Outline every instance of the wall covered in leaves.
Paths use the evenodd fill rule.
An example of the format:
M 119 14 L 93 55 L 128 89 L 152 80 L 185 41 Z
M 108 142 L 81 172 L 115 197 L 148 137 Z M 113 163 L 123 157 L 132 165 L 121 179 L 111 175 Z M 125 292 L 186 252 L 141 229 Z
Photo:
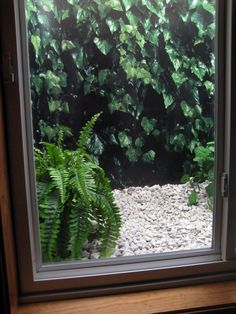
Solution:
M 215 19 L 215 1 L 210 0 L 35 0 L 27 0 L 27 18 L 28 22 L 34 135 L 36 145 L 43 140 L 53 141 L 62 125 L 68 134 L 67 146 L 73 149 L 79 131 L 86 121 L 97 112 L 103 112 L 100 120 L 97 124 L 89 148 L 99 162 L 110 175 L 114 186 L 146 184 L 178 180 L 184 171 L 191 171 L 194 149 L 212 140 L 214 136 L 213 116 L 215 60 L 214 53 Z

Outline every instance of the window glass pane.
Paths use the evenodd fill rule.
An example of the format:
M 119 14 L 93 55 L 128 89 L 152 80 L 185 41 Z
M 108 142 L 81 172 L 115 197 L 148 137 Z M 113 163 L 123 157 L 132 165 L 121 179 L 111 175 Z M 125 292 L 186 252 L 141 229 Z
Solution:
M 89 0 L 26 0 L 26 8 L 31 89 L 31 96 L 36 182 L 42 258 L 46 262 L 137 255 L 212 247 L 214 163 L 214 125 L 215 61 L 214 45 L 215 35 L 215 0 Z

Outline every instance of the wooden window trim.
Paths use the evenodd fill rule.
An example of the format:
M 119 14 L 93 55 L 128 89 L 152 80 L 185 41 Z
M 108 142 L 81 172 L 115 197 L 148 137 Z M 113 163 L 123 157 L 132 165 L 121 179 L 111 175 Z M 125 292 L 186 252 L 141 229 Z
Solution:
M 132 293 L 109 296 L 96 297 L 80 299 L 41 303 L 35 304 L 22 305 L 18 307 L 17 314 L 49 314 L 53 313 L 62 314 L 83 314 L 87 313 L 106 314 L 114 313 L 115 314 L 129 314 L 166 313 L 175 312 L 179 313 L 188 312 L 194 312 L 202 310 L 211 310 L 215 311 L 223 308 L 236 307 L 236 281 L 229 281 L 231 282 L 226 282 L 177 288 L 165 289 L 153 291 Z
M 13 235 L 13 231 L 10 200 L 9 194 L 8 175 L 6 155 L 6 151 L 4 127 L 4 123 L 3 114 L 4 116 L 3 107 L 3 103 L 1 89 L 1 83 L 0 85 L 0 219 L 1 223 L 0 228 L 2 229 L 3 237 L 3 244 L 4 246 L 3 251 L 5 259 L 6 271 L 7 282 L 9 298 L 10 308 L 11 313 L 15 313 L 17 305 L 17 276 L 14 244 Z
M 17 306 L 17 298 L 18 292 L 16 280 L 17 276 L 15 261 L 14 245 L 12 231 L 7 169 L 5 151 L 5 142 L 2 104 L 2 100 L 0 97 L 0 202 L 2 225 L 4 237 L 5 255 L 7 268 L 8 290 L 11 305 L 10 314 L 45 314 L 58 313 L 69 314 L 92 313 L 96 310 L 96 314 L 117 313 L 157 313 L 195 311 L 208 308 L 219 308 L 232 306 L 236 306 L 236 281 L 232 281 L 219 283 L 200 285 L 143 292 L 130 293 L 111 296 L 106 296 L 80 299 L 22 305 Z
M 11 220 L 11 210 L 8 186 L 8 176 L 5 152 L 5 139 L 4 132 L 2 102 L 0 96 L 0 212 L 4 237 L 4 250 L 7 268 L 8 288 L 11 306 L 11 314 L 28 314 L 32 313 L 43 314 L 59 313 L 72 314 L 89 313 L 104 314 L 112 312 L 115 313 L 157 313 L 176 312 L 197 311 L 201 309 L 222 307 L 229 306 L 236 306 L 236 281 L 223 282 L 219 283 L 200 285 L 143 292 L 130 293 L 113 296 L 106 296 L 71 300 L 23 305 L 17 306 L 18 298 L 17 299 L 18 291 L 16 279 L 17 279 L 17 274 L 15 262 L 15 254 Z

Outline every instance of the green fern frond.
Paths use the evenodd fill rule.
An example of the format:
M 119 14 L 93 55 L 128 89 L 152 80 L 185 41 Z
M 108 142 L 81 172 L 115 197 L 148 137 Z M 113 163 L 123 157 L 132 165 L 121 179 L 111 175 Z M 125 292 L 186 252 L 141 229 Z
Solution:
M 49 168 L 48 171 L 53 183 L 54 183 L 55 187 L 59 190 L 60 194 L 61 203 L 64 204 L 66 200 L 67 196 L 67 188 L 69 180 L 69 174 L 67 170 L 63 169 L 61 169 Z
M 93 128 L 97 120 L 101 114 L 101 112 L 92 117 L 85 125 L 82 129 L 80 133 L 77 145 L 78 149 L 83 152 L 84 151 L 86 150 L 88 146 L 88 142 L 92 134 L 93 130 Z
M 39 204 L 39 210 L 43 210 L 44 214 L 43 216 L 44 220 L 40 224 L 41 249 L 42 249 L 43 260 L 49 262 L 53 261 L 57 250 L 57 237 L 59 232 L 60 224 L 60 214 L 62 209 L 60 206 L 60 198 L 59 193 L 55 192 L 49 194 L 47 200 L 47 204 Z
M 107 178 L 103 169 L 96 163 L 91 155 L 86 151 L 89 140 L 92 133 L 94 124 L 100 115 L 100 113 L 93 117 L 86 124 L 82 130 L 78 142 L 78 148 L 74 151 L 63 149 L 63 132 L 60 133 L 57 144 L 48 143 L 46 142 L 42 143 L 42 151 L 36 148 L 35 151 L 35 162 L 40 222 L 40 231 L 42 255 L 44 262 L 53 262 L 73 258 L 77 259 L 82 257 L 84 244 L 87 239 L 89 241 L 95 237 L 100 243 L 100 257 L 108 257 L 112 252 L 118 238 L 121 224 L 119 210 L 115 204 L 109 179 Z M 97 224 L 95 231 L 92 225 L 92 220 L 96 220 Z
M 83 163 L 78 166 L 74 171 L 74 176 L 72 180 L 71 181 L 72 188 L 73 188 L 79 191 L 81 197 L 87 205 L 88 206 L 89 206 L 91 198 L 91 192 L 92 194 L 95 190 L 96 185 L 95 182 L 93 175 L 90 168 L 89 167 L 88 168 L 86 163 Z
M 44 182 L 42 181 L 40 182 L 41 181 L 37 182 L 36 186 L 37 198 L 40 203 L 42 199 L 48 195 L 52 189 L 52 184 L 49 182 Z
M 71 241 L 70 239 L 71 247 L 71 257 L 75 259 L 79 259 L 82 255 L 82 251 L 84 243 L 88 238 L 91 229 L 91 225 L 88 219 L 88 209 L 85 207 L 81 208 L 80 206 L 76 206 L 72 208 L 71 207 L 70 220 L 70 235 Z
M 67 204 L 62 212 L 61 211 L 60 218 L 61 223 L 60 226 L 60 230 L 58 234 L 57 241 L 57 256 L 64 260 L 70 258 L 70 232 L 69 228 L 70 222 L 70 204 Z
M 100 255 L 101 257 L 105 257 L 110 256 L 114 248 L 115 244 L 115 243 L 119 236 L 121 222 L 120 220 L 120 216 L 118 212 L 118 208 L 113 204 L 112 205 L 105 195 L 97 195 L 96 198 L 96 206 L 97 206 L 99 210 L 99 215 L 103 217 L 102 218 L 103 223 L 99 225 L 100 236 L 101 240 L 100 251 Z
M 63 152 L 61 148 L 61 147 L 54 145 L 56 144 L 45 142 L 40 143 L 44 146 L 45 150 L 44 156 L 45 160 L 48 164 L 48 166 L 55 167 L 58 165 L 62 165 L 64 163 L 64 159 Z
M 109 180 L 106 176 L 104 171 L 101 167 L 97 166 L 94 169 L 96 170 L 97 180 L 98 184 L 96 193 L 94 194 L 93 203 L 94 207 L 98 208 L 98 216 L 102 218 L 103 223 L 99 223 L 99 229 L 101 241 L 100 256 L 102 257 L 106 257 L 110 255 L 115 245 L 115 243 L 119 236 L 121 224 L 121 220 L 120 216 L 119 209 L 115 203 L 114 197 L 112 191 Z

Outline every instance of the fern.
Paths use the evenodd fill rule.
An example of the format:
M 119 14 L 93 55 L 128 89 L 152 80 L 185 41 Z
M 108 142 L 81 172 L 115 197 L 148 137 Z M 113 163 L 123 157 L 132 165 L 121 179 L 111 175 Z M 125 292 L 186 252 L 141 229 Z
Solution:
M 52 181 L 54 184 L 55 188 L 59 191 L 61 200 L 61 203 L 64 204 L 66 200 L 67 194 L 67 189 L 69 178 L 69 174 L 67 170 L 63 169 L 61 169 L 49 168 L 48 170 Z
M 65 149 L 63 149 L 63 131 L 58 136 L 57 144 L 54 144 L 45 142 L 41 143 L 42 149 L 35 148 L 35 162 L 37 182 L 37 190 L 39 209 L 42 257 L 44 262 L 53 262 L 68 259 L 78 259 L 82 257 L 84 244 L 86 240 L 88 241 L 96 237 L 99 241 L 100 258 L 110 256 L 113 250 L 119 236 L 120 226 L 120 217 L 119 210 L 115 204 L 110 183 L 103 169 L 96 163 L 91 155 L 87 151 L 88 144 L 96 121 L 100 115 L 100 113 L 91 118 L 81 130 L 77 144 L 77 149 L 73 151 Z M 95 234 L 91 222 L 93 220 L 97 221 L 97 226 Z
M 39 211 L 43 211 L 43 215 L 40 215 L 43 220 L 40 224 L 41 245 L 43 258 L 48 261 L 52 260 L 54 258 L 56 251 L 56 241 L 60 228 L 60 219 L 59 219 L 61 211 L 60 202 L 60 198 L 58 193 L 54 191 L 49 194 L 47 198 L 47 204 L 39 204 Z
M 99 113 L 95 115 L 91 118 L 91 120 L 86 123 L 86 124 L 82 129 L 80 133 L 79 139 L 77 144 L 79 151 L 80 149 L 82 153 L 85 153 L 86 149 L 87 149 L 88 143 L 93 131 L 93 128 L 98 118 L 101 114 L 102 113 Z
M 82 249 L 85 241 L 88 239 L 91 228 L 90 221 L 89 223 L 88 216 L 88 210 L 89 209 L 84 206 L 82 207 L 73 207 L 71 211 L 71 218 L 70 216 L 71 222 L 70 226 L 71 238 L 71 257 L 75 259 L 81 258 L 82 254 Z

